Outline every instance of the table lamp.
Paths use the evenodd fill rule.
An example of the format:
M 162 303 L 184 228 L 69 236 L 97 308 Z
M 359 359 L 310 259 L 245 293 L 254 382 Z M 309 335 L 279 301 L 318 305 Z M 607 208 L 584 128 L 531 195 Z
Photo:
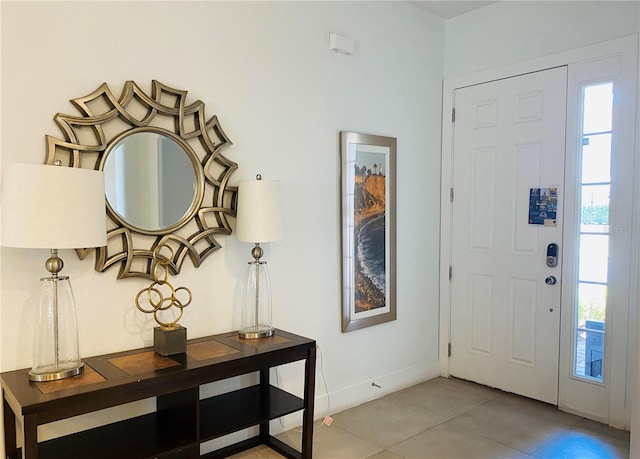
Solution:
M 236 238 L 241 241 L 250 242 L 255 244 L 251 252 L 254 261 L 248 263 L 246 294 L 242 312 L 241 327 L 239 331 L 239 337 L 247 339 L 253 339 L 272 336 L 274 332 L 271 319 L 271 286 L 266 261 L 262 261 L 263 251 L 261 243 L 276 241 L 282 239 L 282 224 L 279 182 L 271 180 L 262 180 L 261 175 L 257 175 L 255 180 L 240 181 L 238 192 Z
M 68 276 L 58 276 L 63 267 L 63 261 L 58 256 L 58 249 L 99 247 L 106 245 L 106 224 L 104 180 L 102 171 L 58 166 L 14 163 L 7 166 L 4 176 L 2 202 L 2 245 L 9 247 L 39 249 L 43 248 L 50 249 L 51 255 L 45 262 L 46 269 L 51 273 L 50 277 L 41 278 L 41 295 L 35 329 L 33 363 L 29 376 L 30 381 L 49 381 L 62 379 L 82 373 L 85 368 L 79 356 L 78 333 L 74 298 Z

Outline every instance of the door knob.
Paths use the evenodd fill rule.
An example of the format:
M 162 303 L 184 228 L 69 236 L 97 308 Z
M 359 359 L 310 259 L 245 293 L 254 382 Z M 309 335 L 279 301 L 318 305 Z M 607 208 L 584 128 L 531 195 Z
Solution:
M 545 283 L 548 285 L 555 285 L 557 282 L 557 280 L 555 276 L 550 276 L 545 279 Z

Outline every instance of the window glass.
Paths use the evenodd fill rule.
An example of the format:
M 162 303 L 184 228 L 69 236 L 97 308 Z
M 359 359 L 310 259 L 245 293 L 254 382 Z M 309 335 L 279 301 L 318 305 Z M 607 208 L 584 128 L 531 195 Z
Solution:
M 581 201 L 581 232 L 609 232 L 609 217 L 610 185 L 587 185 L 582 186 Z
M 596 320 L 604 322 L 605 318 L 606 299 L 607 291 L 607 286 L 602 284 L 580 283 L 578 293 L 579 308 L 578 313 L 578 318 L 579 326 L 584 326 L 587 320 L 591 321 Z
M 610 165 L 611 159 L 610 155 L 611 149 L 611 133 L 592 135 L 583 137 L 582 160 L 582 183 L 601 183 L 610 181 Z
M 612 125 L 613 89 L 613 83 L 606 83 L 585 87 L 584 92 L 583 134 L 587 134 L 600 132 L 611 131 Z
M 606 283 L 608 272 L 608 245 L 609 239 L 608 235 L 603 235 L 581 234 L 580 239 L 579 279 L 581 281 Z

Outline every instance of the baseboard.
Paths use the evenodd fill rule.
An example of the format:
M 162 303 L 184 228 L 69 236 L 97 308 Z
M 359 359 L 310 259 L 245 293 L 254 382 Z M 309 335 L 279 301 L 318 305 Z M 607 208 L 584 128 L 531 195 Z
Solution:
M 403 389 L 440 376 L 440 361 L 431 362 L 410 367 L 391 373 L 378 376 L 327 394 L 322 384 L 317 382 L 316 389 L 314 416 L 317 421 L 345 410 Z M 301 423 L 301 416 L 296 414 L 279 419 L 280 423 L 272 423 L 272 432 L 278 433 L 285 430 L 299 427 Z
M 609 425 L 608 419 L 606 417 L 598 416 L 592 413 L 575 409 L 571 407 L 563 405 L 558 405 L 558 409 L 565 412 L 591 420 L 602 423 L 606 425 Z M 610 426 L 621 429 L 624 429 L 624 427 L 616 426 Z

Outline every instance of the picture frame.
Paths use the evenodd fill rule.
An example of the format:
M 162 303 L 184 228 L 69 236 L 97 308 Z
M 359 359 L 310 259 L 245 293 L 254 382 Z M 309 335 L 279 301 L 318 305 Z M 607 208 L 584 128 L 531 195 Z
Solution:
M 342 316 L 342 333 L 396 320 L 397 316 L 396 307 L 396 154 L 397 138 L 344 131 L 340 131 L 341 174 L 341 200 Z

